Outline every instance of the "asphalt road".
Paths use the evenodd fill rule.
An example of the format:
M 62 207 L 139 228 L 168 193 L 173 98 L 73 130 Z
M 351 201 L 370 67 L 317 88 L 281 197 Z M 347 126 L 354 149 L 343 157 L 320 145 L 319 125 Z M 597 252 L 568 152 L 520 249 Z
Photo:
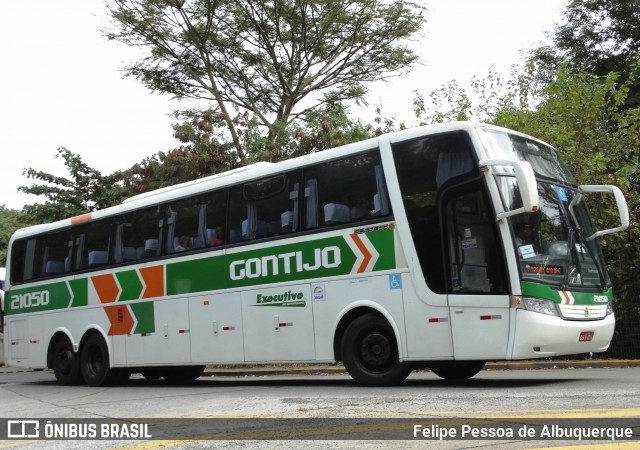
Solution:
M 90 442 L 93 448 L 157 449 L 162 448 L 309 448 L 508 448 L 536 448 L 582 444 L 596 441 L 575 439 L 558 440 L 556 435 L 540 435 L 541 426 L 560 426 L 573 433 L 578 427 L 589 432 L 598 427 L 631 430 L 636 442 L 606 440 L 597 442 L 611 448 L 637 448 L 640 440 L 640 368 L 561 368 L 541 370 L 486 370 L 464 383 L 449 383 L 428 372 L 413 373 L 402 386 L 383 388 L 360 388 L 345 374 L 317 371 L 313 374 L 254 375 L 242 376 L 212 371 L 193 383 L 172 385 L 159 380 L 151 381 L 135 376 L 124 386 L 101 388 L 59 386 L 50 372 L 22 372 L 7 368 L 0 370 L 0 417 L 13 420 L 38 420 L 41 433 L 49 418 L 63 437 L 73 423 L 94 424 L 99 435 L 102 423 L 149 424 L 146 430 L 153 440 L 99 440 Z M 0 448 L 86 448 L 88 441 L 12 439 L 0 442 Z M 119 437 L 141 431 L 130 426 L 111 430 Z M 507 435 L 475 440 L 472 433 L 490 432 Z M 445 437 L 441 433 L 462 432 L 465 428 L 467 440 Z M 527 427 L 537 427 L 533 440 L 526 440 Z M 7 419 L 0 427 L 9 427 Z

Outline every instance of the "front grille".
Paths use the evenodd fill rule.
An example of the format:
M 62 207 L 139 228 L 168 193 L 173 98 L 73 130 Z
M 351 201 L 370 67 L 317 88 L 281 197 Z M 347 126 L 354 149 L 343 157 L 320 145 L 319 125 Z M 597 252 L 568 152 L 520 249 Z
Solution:
M 598 320 L 606 317 L 607 305 L 571 305 L 561 304 L 559 306 L 562 317 L 568 320 L 578 320 L 582 321 L 589 320 Z

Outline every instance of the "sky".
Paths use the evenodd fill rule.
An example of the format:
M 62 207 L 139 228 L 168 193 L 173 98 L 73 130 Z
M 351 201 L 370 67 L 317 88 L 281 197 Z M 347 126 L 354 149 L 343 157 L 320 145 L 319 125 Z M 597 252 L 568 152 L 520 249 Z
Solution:
M 33 184 L 23 173 L 27 167 L 61 176 L 68 176 L 61 158 L 56 158 L 58 148 L 63 147 L 82 157 L 83 162 L 105 175 L 127 168 L 158 152 L 173 149 L 179 144 L 172 136 L 173 111 L 188 105 L 149 91 L 132 78 L 123 78 L 123 67 L 139 55 L 135 50 L 106 39 L 102 30 L 109 26 L 104 0 L 33 0 L 5 2 L 0 12 L 0 150 L 3 169 L 0 173 L 0 204 L 11 209 L 22 209 L 23 205 L 40 201 L 37 197 L 17 193 L 18 187 Z M 547 40 L 547 36 L 561 20 L 567 0 L 413 0 L 427 5 L 427 23 L 419 41 L 413 44 L 420 55 L 420 64 L 410 74 L 372 85 L 367 101 L 371 106 L 381 106 L 385 115 L 408 121 L 412 118 L 413 91 L 417 90 L 425 94 L 454 79 L 464 88 L 473 75 L 484 77 L 492 66 L 499 72 L 506 73 L 511 65 L 522 62 L 522 53 Z

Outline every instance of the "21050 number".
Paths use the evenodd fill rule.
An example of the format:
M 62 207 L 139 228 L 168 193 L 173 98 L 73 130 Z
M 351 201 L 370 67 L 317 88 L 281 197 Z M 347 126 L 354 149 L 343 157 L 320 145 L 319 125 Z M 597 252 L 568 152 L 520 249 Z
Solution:
M 11 295 L 11 309 L 16 310 L 14 309 L 34 308 L 40 306 L 44 306 L 48 305 L 50 300 L 50 296 L 49 291 L 43 291 L 35 292 L 13 295 Z

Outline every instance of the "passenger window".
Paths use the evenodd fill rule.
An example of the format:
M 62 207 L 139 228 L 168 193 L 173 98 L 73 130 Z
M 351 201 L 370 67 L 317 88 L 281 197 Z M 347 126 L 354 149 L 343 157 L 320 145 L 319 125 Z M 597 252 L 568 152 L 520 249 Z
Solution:
M 320 164 L 305 169 L 305 190 L 304 225 L 305 229 L 311 229 L 368 220 L 379 217 L 389 216 L 391 211 L 379 154 L 377 151 Z
M 60 275 L 70 271 L 72 258 L 72 242 L 70 230 L 65 230 L 60 232 L 52 233 L 43 236 L 38 239 L 41 251 L 39 260 L 41 265 L 40 272 L 42 276 Z
M 167 253 L 172 253 L 181 252 L 193 249 L 202 248 L 205 246 L 205 223 L 206 205 L 196 198 L 187 198 L 172 203 L 166 207 L 165 213 L 166 217 L 166 235 L 165 240 Z
M 161 254 L 160 240 L 162 235 L 163 221 L 163 217 L 160 207 L 156 206 L 137 211 L 134 213 L 125 214 L 117 225 L 116 234 L 116 262 L 125 262 L 138 260 L 157 256 Z
M 299 201 L 300 193 L 299 171 L 246 183 L 232 188 L 230 193 L 229 214 L 229 239 L 231 243 L 281 235 L 293 232 L 298 230 Z
M 76 228 L 74 235 L 74 239 L 76 247 L 76 255 L 74 269 L 79 269 L 94 268 L 107 265 L 109 261 L 110 222 L 104 221 L 98 221 L 86 224 Z
M 228 240 L 226 233 L 227 198 L 228 194 L 227 190 L 210 192 L 202 197 L 202 204 L 205 205 L 205 218 L 204 241 L 206 246 L 217 246 L 225 244 Z

